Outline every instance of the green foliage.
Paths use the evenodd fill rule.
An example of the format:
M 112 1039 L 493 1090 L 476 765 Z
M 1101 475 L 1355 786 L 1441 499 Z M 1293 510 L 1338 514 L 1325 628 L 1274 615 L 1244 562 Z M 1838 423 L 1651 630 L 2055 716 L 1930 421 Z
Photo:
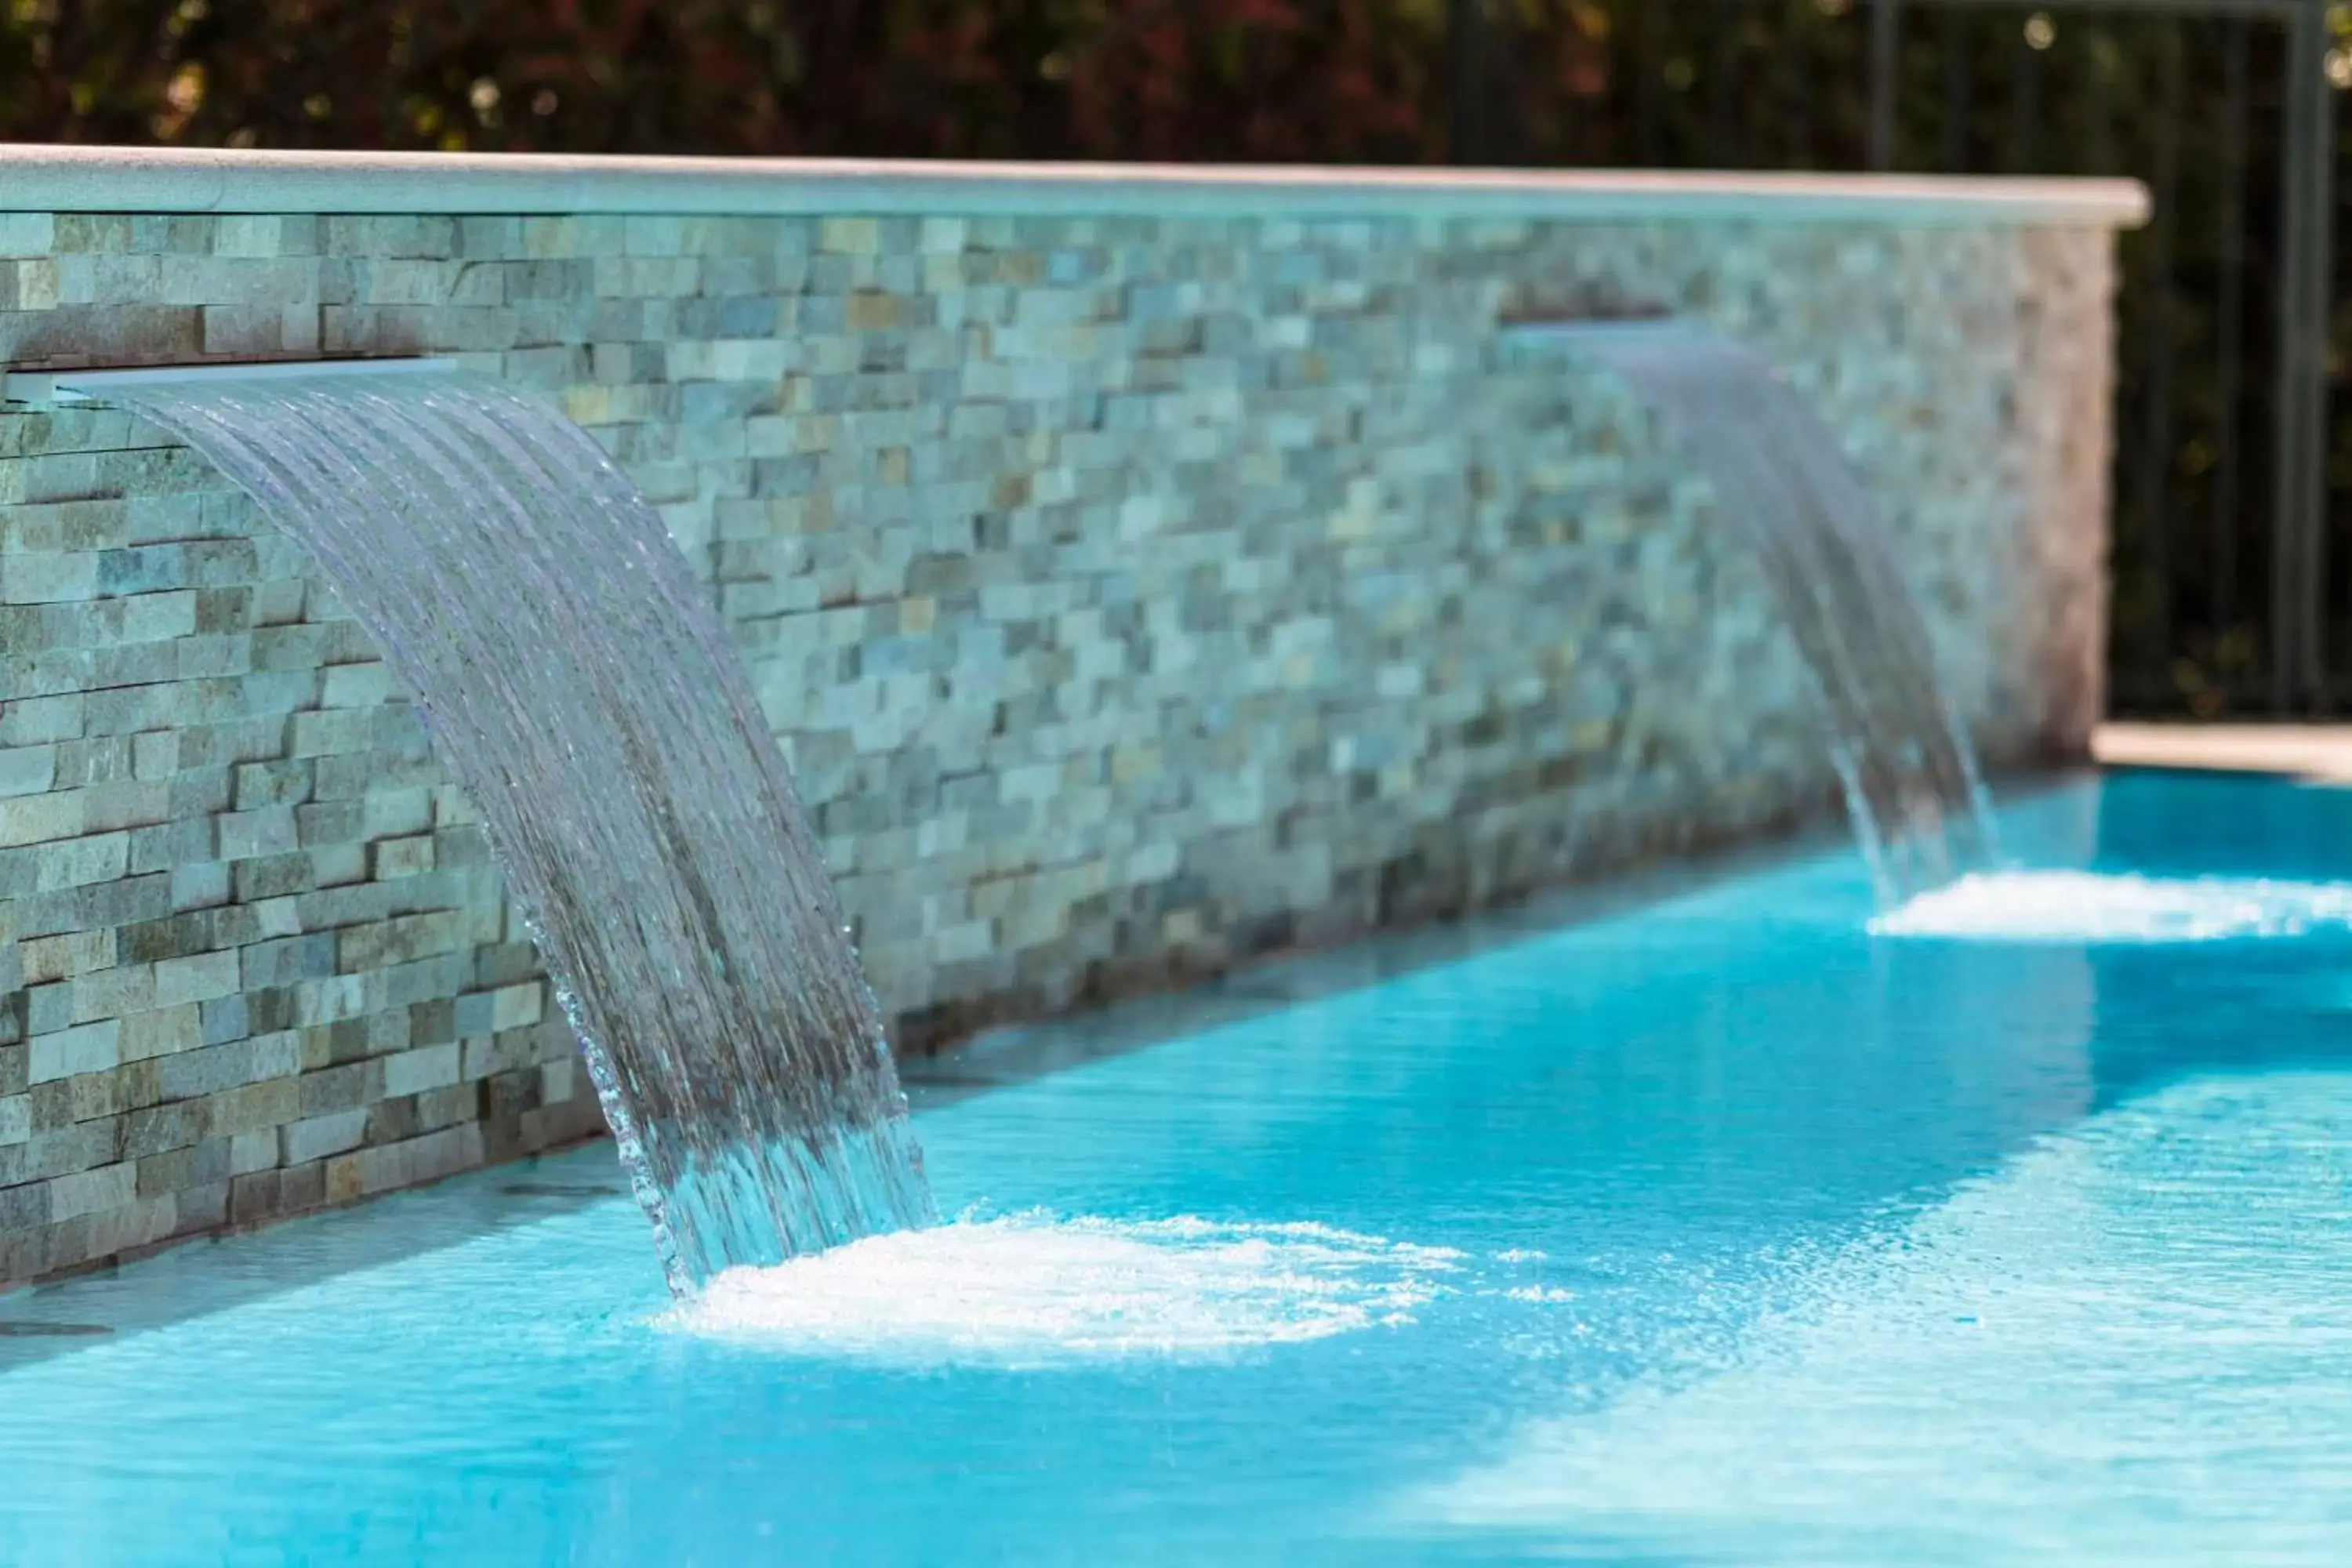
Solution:
M 969 157 L 1860 168 L 1866 159 L 1871 51 L 1868 0 L 0 0 L 0 139 L 205 145 Z M 2275 25 L 2133 14 L 2128 5 L 1907 0 L 1895 63 L 1896 166 L 1932 173 L 2134 174 L 2155 184 L 2168 221 L 2125 242 L 2115 616 L 2118 686 L 2129 705 L 2223 712 L 2263 687 L 2275 251 L 2281 44 Z M 2352 424 L 2336 440 L 2334 489 L 2352 492 Z M 2232 50 L 2248 90 L 2231 96 Z M 2330 346 L 2339 374 L 2352 340 Z
M 1428 0 L 7 0 L 0 25 L 0 135 L 26 140 L 224 145 L 864 155 L 1416 161 L 1443 152 L 1427 121 L 1428 60 L 1443 47 L 1442 17 Z

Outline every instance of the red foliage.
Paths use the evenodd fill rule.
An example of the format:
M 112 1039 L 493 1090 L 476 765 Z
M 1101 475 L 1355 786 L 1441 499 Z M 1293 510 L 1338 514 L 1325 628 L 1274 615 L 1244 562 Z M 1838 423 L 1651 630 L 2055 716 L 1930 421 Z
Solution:
M 1440 150 L 1427 91 L 1443 43 L 1408 0 L 43 0 L 0 10 L 0 137 L 28 140 L 250 145 L 1200 159 L 1422 160 Z
M 1150 159 L 1411 162 L 1432 157 L 1439 141 L 1427 109 L 1429 64 L 1442 55 L 1444 43 L 1389 0 L 1118 0 L 1109 17 L 1078 51 L 1071 74 L 1071 132 L 1087 155 Z

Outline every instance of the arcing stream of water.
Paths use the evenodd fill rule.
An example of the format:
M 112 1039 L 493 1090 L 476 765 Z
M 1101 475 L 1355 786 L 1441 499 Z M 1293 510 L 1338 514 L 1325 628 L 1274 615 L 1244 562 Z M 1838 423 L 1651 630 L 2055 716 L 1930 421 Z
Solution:
M 579 1037 L 674 1289 L 684 1293 L 732 1267 L 764 1264 L 935 1218 L 894 1066 L 824 866 L 729 637 L 655 513 L 583 431 L 522 397 L 446 370 L 370 374 L 271 372 L 124 377 L 107 392 L 196 447 L 301 542 L 415 698 L 443 761 L 475 802 Z M 1991 829 L 1974 758 L 1937 680 L 1931 649 L 1865 490 L 1820 420 L 1760 357 L 1696 329 L 1665 323 L 1569 332 L 1667 419 L 1715 485 L 1727 517 L 1754 551 L 1821 695 L 1858 839 L 1888 903 L 1944 882 L 1992 854 Z
M 586 434 L 553 413 L 480 380 L 438 373 L 135 378 L 106 393 L 191 444 L 304 545 L 338 596 L 373 634 L 425 717 L 439 757 L 475 803 L 579 1037 L 675 1290 L 684 1292 L 735 1265 L 764 1265 L 861 1237 L 930 1222 L 934 1210 L 879 1017 L 783 763 L 725 630 L 658 518 Z
M 1748 349 L 1693 325 L 1670 321 L 1538 328 L 1609 365 L 1664 420 L 1709 479 L 1726 519 L 1753 552 L 1820 696 L 1831 733 L 1831 754 L 1883 904 L 1892 906 L 1997 858 L 1994 827 L 1975 756 L 1938 679 L 1925 623 L 1906 585 L 1878 511 L 1832 430 L 1766 360 Z

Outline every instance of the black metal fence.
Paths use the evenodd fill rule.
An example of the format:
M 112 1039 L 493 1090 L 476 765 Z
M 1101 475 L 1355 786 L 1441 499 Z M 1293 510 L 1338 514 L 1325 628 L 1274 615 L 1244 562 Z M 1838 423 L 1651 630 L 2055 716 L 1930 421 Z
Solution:
M 2340 194 L 2337 98 L 2352 85 L 2352 5 L 2304 0 L 1450 0 L 1453 140 L 1458 162 L 2137 176 L 2152 191 L 2155 220 L 2122 241 L 2119 303 L 2113 700 L 2117 711 L 2207 716 L 2322 716 L 2352 704 L 2352 550 L 2336 548 L 2335 519 L 2352 498 L 2352 424 L 2329 406 L 2350 346 L 2336 328 L 2334 216 Z

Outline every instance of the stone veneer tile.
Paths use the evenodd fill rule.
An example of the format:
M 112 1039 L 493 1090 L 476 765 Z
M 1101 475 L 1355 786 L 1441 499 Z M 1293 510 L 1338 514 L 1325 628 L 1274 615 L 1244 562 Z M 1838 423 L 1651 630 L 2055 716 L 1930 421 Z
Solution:
M 335 353 L 439 353 L 556 401 L 633 474 L 723 610 L 790 757 L 877 989 L 904 1044 L 1213 971 L 1257 951 L 1449 912 L 1821 809 L 1832 785 L 1793 654 L 1702 485 L 1622 387 L 1497 343 L 1496 321 L 1612 294 L 1669 302 L 1751 340 L 1821 405 L 1885 502 L 1959 709 L 1996 764 L 2080 751 L 2099 703 L 2111 243 L 2095 230 L 1235 220 L 19 216 L 0 214 L 0 361 L 27 365 Z M 463 800 L 443 779 L 395 681 L 290 545 L 201 463 L 117 409 L 0 411 L 0 1285 L 443 1175 L 597 1131 L 596 1101 Z

